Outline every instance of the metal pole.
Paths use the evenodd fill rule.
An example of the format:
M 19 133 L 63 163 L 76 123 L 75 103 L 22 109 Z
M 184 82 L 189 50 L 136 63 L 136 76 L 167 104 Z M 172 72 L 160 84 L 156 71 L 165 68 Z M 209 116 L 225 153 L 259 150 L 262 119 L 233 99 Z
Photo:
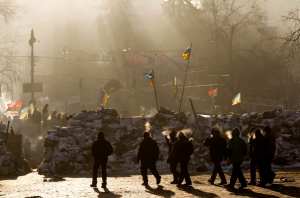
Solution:
M 31 101 L 34 105 L 35 102 L 33 101 L 35 101 L 34 96 L 34 91 L 33 87 L 34 83 L 34 44 L 32 44 L 31 47 Z
M 161 110 L 160 109 L 158 97 L 156 84 L 155 81 L 155 77 L 154 70 L 152 70 L 153 78 L 152 80 L 154 92 L 155 99 L 157 111 Z
M 31 36 L 29 42 L 30 47 L 31 45 L 31 76 L 30 74 L 31 78 L 31 102 L 34 106 L 35 105 L 34 90 L 35 92 L 33 85 L 34 87 L 34 44 L 36 41 L 36 39 L 34 35 L 34 31 L 32 28 L 31 32 Z
M 194 106 L 193 102 L 191 98 L 189 98 L 190 103 L 194 117 L 196 126 L 197 126 L 197 128 L 200 132 L 200 127 L 198 123 L 198 119 L 195 107 Z
M 181 112 L 182 108 L 182 104 L 184 99 L 185 88 L 186 84 L 188 71 L 190 65 L 190 61 L 191 53 L 190 56 L 187 62 L 186 68 L 185 71 L 183 86 L 181 95 L 179 105 L 179 110 L 177 111 Z M 192 47 L 192 43 L 190 47 L 191 49 Z
M 83 80 L 81 77 L 79 80 L 79 96 L 80 104 L 80 108 L 82 108 L 82 94 Z
M 215 100 L 215 96 L 213 96 L 211 97 L 212 101 L 211 99 L 212 105 L 212 114 L 216 113 L 215 112 L 215 104 L 216 104 Z

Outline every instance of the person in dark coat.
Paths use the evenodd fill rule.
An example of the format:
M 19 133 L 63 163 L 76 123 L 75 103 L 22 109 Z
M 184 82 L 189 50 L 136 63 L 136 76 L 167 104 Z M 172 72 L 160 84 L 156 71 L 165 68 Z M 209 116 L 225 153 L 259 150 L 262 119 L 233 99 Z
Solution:
M 192 183 L 188 170 L 188 164 L 191 156 L 194 150 L 193 145 L 181 131 L 178 136 L 178 141 L 175 143 L 174 148 L 174 153 L 175 159 L 180 165 L 180 172 L 179 174 L 177 186 L 180 187 L 182 186 L 182 182 L 185 180 L 185 182 L 184 186 L 190 186 L 193 184 Z
M 251 128 L 249 132 L 249 137 L 250 135 L 249 142 L 249 147 L 250 165 L 250 180 L 249 185 L 256 185 L 256 177 L 257 161 L 255 153 L 255 139 L 256 135 L 255 134 L 257 129 L 253 128 Z
M 211 132 L 211 137 L 207 138 L 204 145 L 208 147 L 209 148 L 211 161 L 213 162 L 214 166 L 213 171 L 211 177 L 208 181 L 213 185 L 217 175 L 218 174 L 219 174 L 221 181 L 220 185 L 228 184 L 227 183 L 227 182 L 221 166 L 221 162 L 225 159 L 226 155 L 226 149 L 227 144 L 226 139 L 221 136 L 220 132 L 217 128 L 213 128 Z
M 171 184 L 177 184 L 178 182 L 179 173 L 178 173 L 177 169 L 177 165 L 178 163 L 175 158 L 174 153 L 174 146 L 177 140 L 176 136 L 177 134 L 176 130 L 172 129 L 169 135 L 169 139 L 167 136 L 165 137 L 168 147 L 169 150 L 168 155 L 167 163 L 169 163 L 170 170 L 173 175 L 173 182 L 172 180 Z
M 250 160 L 251 158 L 250 165 L 250 185 L 256 185 L 257 181 L 256 180 L 256 171 L 257 167 L 259 169 L 260 179 L 260 183 L 262 183 L 264 171 L 265 169 L 265 159 L 264 161 L 265 156 L 264 143 L 264 138 L 263 136 L 260 128 L 255 128 L 257 129 L 253 129 L 252 132 L 253 133 L 250 138 L 249 145 L 250 143 Z
M 43 107 L 42 112 L 42 127 L 43 131 L 47 131 L 49 120 L 48 122 L 49 112 L 49 105 L 47 104 Z
M 232 132 L 232 139 L 229 141 L 228 146 L 228 155 L 233 167 L 232 169 L 232 173 L 228 187 L 233 189 L 237 179 L 239 179 L 240 185 L 240 189 L 242 189 L 247 186 L 247 184 L 241 168 L 241 165 L 247 153 L 247 144 L 239 137 L 240 133 L 239 129 L 235 128 Z
M 148 186 L 148 180 L 147 173 L 148 169 L 149 169 L 156 179 L 156 183 L 159 184 L 161 180 L 161 177 L 158 172 L 156 168 L 156 161 L 158 160 L 159 156 L 159 148 L 157 144 L 151 137 L 149 132 L 145 132 L 144 135 L 144 139 L 141 143 L 138 150 L 137 159 L 141 166 L 140 165 L 141 174 L 143 178 L 143 184 L 141 185 Z
M 96 187 L 97 185 L 98 170 L 101 164 L 102 176 L 102 188 L 106 188 L 107 182 L 107 170 L 106 172 L 107 166 L 108 156 L 112 154 L 113 152 L 113 148 L 110 143 L 105 139 L 104 134 L 103 132 L 99 132 L 98 137 L 98 139 L 93 143 L 92 148 L 92 154 L 94 159 L 93 172 L 93 177 L 91 187 Z
M 266 163 L 264 179 L 265 184 L 272 184 L 275 177 L 275 173 L 273 172 L 272 167 L 271 165 L 274 158 L 276 149 L 276 145 L 275 138 L 270 127 L 266 126 L 264 129 L 265 135 L 264 147 L 266 154 L 265 161 Z M 262 184 L 264 184 L 263 182 Z

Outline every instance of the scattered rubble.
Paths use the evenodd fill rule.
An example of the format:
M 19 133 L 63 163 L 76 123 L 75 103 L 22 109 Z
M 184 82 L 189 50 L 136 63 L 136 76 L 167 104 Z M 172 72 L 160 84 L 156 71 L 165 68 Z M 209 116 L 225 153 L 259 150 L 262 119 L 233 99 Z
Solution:
M 250 113 L 239 115 L 235 114 L 219 115 L 214 116 L 204 115 L 198 115 L 196 126 L 194 116 L 181 113 L 177 113 L 164 109 L 152 117 L 140 117 L 120 118 L 117 111 L 110 109 L 104 109 L 100 111 L 85 111 L 75 115 L 70 119 L 67 127 L 58 127 L 49 131 L 45 139 L 45 150 L 44 159 L 38 170 L 40 174 L 47 175 L 86 175 L 90 174 L 92 163 L 91 154 L 90 152 L 92 143 L 96 138 L 99 129 L 103 131 L 106 137 L 112 144 L 114 148 L 114 153 L 110 158 L 109 171 L 114 172 L 138 173 L 138 165 L 136 162 L 136 155 L 138 146 L 142 139 L 146 121 L 150 123 L 153 137 L 158 142 L 161 152 L 161 156 L 157 166 L 161 170 L 168 170 L 168 164 L 166 163 L 167 147 L 162 131 L 168 128 L 182 129 L 189 128 L 193 131 L 192 137 L 195 150 L 191 160 L 191 168 L 200 171 L 207 170 L 210 166 L 209 162 L 208 151 L 203 145 L 205 138 L 209 136 L 211 127 L 217 126 L 224 132 L 238 126 L 242 131 L 246 141 L 249 129 L 255 126 L 263 126 L 267 125 L 271 126 L 276 133 L 277 141 L 277 151 L 275 163 L 282 166 L 300 162 L 300 112 L 277 111 L 273 111 L 261 113 Z

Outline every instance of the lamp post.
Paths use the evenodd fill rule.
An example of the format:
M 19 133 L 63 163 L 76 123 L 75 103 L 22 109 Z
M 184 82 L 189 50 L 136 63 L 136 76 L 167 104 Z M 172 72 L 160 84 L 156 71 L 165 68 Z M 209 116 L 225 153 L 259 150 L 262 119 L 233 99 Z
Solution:
M 30 47 L 31 45 L 31 74 L 30 72 L 31 76 L 31 102 L 34 106 L 35 105 L 34 90 L 33 88 L 34 84 L 34 45 L 36 41 L 36 39 L 34 35 L 34 31 L 32 28 L 31 32 L 31 36 L 29 42 Z

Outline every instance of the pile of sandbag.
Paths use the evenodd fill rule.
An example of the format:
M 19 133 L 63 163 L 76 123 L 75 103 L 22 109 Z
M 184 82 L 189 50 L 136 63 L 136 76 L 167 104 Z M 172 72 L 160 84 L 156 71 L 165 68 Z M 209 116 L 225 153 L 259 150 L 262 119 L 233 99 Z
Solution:
M 212 127 L 219 127 L 223 133 L 236 127 L 241 128 L 243 137 L 247 141 L 249 130 L 254 127 L 263 127 L 267 125 L 272 127 L 276 135 L 277 149 L 275 163 L 282 165 L 287 165 L 300 162 L 300 137 L 299 133 L 300 125 L 300 112 L 275 111 L 260 113 L 248 113 L 240 115 L 236 114 L 216 115 L 198 115 L 196 124 L 194 116 L 181 113 L 176 113 L 162 108 L 161 111 L 154 116 L 149 118 L 143 117 L 135 117 L 121 118 L 116 110 L 110 109 L 104 109 L 100 111 L 87 111 L 76 114 L 70 119 L 67 127 L 58 127 L 49 131 L 45 139 L 45 150 L 44 159 L 38 170 L 40 174 L 49 175 L 64 174 L 85 175 L 90 174 L 92 167 L 91 147 L 92 143 L 96 139 L 99 130 L 103 131 L 106 137 L 112 144 L 114 148 L 114 152 L 109 161 L 109 171 L 114 172 L 138 173 L 138 165 L 136 162 L 136 156 L 138 147 L 143 138 L 143 133 L 148 127 L 146 123 L 151 124 L 152 136 L 157 142 L 160 148 L 161 154 L 157 167 L 161 170 L 168 170 L 168 165 L 166 161 L 168 153 L 168 149 L 165 139 L 166 134 L 161 132 L 169 128 L 180 129 L 189 129 L 186 135 L 193 139 L 193 143 L 195 150 L 191 160 L 191 169 L 206 170 L 210 166 L 208 154 L 208 149 L 203 144 L 206 138 L 210 135 L 210 131 Z
M 67 127 L 57 127 L 56 129 L 48 131 L 48 133 L 45 139 L 45 152 L 44 159 L 38 170 L 40 174 L 48 175 L 65 174 L 85 175 L 90 173 L 92 163 L 91 150 L 92 143 L 96 140 L 99 130 L 103 131 L 106 137 L 112 144 L 115 149 L 114 155 L 110 157 L 111 165 L 110 171 L 111 170 L 117 169 L 119 164 L 127 165 L 130 166 L 130 164 L 133 160 L 129 159 L 132 155 L 127 153 L 133 152 L 131 148 L 137 144 L 137 140 L 132 138 L 137 137 L 141 134 L 139 126 L 143 126 L 144 120 L 139 118 L 122 119 L 122 122 L 117 112 L 111 109 L 104 109 L 100 111 L 85 111 L 73 116 Z M 127 136 L 130 136 L 132 143 L 128 143 Z M 123 158 L 119 156 L 125 156 Z
M 178 128 L 182 128 L 186 126 L 186 118 L 184 114 L 178 115 L 163 112 L 158 114 L 152 118 L 138 117 L 120 118 L 117 112 L 112 109 L 104 109 L 97 112 L 96 111 L 82 112 L 72 117 L 67 127 L 59 127 L 49 131 L 45 139 L 45 152 L 44 159 L 38 170 L 40 174 L 48 175 L 63 174 L 68 174 L 83 175 L 90 174 L 92 164 L 91 151 L 92 142 L 96 139 L 99 130 L 103 131 L 106 137 L 112 144 L 114 148 L 114 153 L 110 158 L 109 171 L 121 172 L 123 171 L 136 173 L 138 169 L 138 165 L 136 162 L 136 156 L 138 147 L 143 138 L 143 133 L 145 130 L 145 123 L 151 123 L 152 136 L 157 142 L 160 148 L 161 155 L 158 164 L 159 169 L 167 170 L 168 166 L 166 163 L 168 148 L 165 141 L 165 137 L 161 133 L 164 128 L 172 126 Z
M 21 175 L 25 174 L 31 171 L 29 166 L 27 162 L 24 159 L 22 155 L 15 155 L 11 152 L 9 151 L 7 146 L 8 134 L 0 131 L 0 177 L 18 176 Z M 20 147 L 23 145 L 19 145 Z

